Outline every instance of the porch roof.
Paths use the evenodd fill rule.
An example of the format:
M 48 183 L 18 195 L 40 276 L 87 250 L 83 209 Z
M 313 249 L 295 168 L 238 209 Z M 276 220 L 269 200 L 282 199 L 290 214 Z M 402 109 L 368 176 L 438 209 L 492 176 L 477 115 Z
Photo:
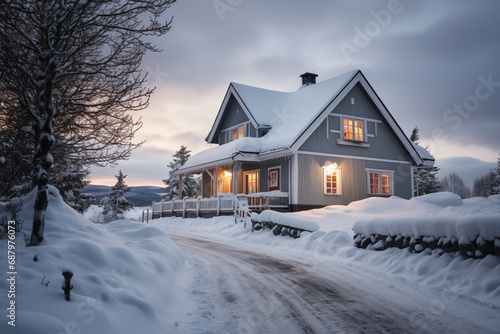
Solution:
M 219 165 L 230 164 L 234 161 L 241 161 L 256 162 L 260 161 L 259 153 L 261 153 L 263 138 L 244 137 L 226 144 L 204 150 L 192 156 L 185 164 L 176 171 L 177 174 L 184 174 L 202 171 L 206 169 Z

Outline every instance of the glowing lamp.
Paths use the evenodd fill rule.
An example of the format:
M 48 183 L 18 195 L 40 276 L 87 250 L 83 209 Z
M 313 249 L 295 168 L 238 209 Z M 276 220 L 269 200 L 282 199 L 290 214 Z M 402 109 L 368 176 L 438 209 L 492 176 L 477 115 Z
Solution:
M 327 171 L 331 171 L 336 170 L 338 166 L 336 162 L 332 162 L 328 161 L 321 167 L 323 168 L 327 170 Z

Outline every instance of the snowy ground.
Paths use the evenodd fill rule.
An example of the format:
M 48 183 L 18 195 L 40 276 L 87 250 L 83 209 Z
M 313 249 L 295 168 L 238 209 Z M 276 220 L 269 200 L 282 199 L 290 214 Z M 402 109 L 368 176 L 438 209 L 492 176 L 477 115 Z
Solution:
M 483 216 L 500 217 L 499 198 L 466 200 L 459 205 L 449 206 L 450 198 L 440 201 L 385 199 L 375 198 L 353 203 L 348 206 L 336 206 L 295 214 L 318 223 L 320 231 L 303 234 L 301 238 L 275 237 L 269 230 L 254 232 L 233 223 L 232 217 L 201 219 L 164 218 L 151 221 L 148 226 L 128 219 L 105 224 L 94 224 L 65 205 L 56 192 L 52 191 L 47 218 L 46 237 L 41 246 L 26 248 L 21 234 L 30 232 L 32 197 L 28 198 L 22 216 L 25 226 L 16 239 L 16 327 L 9 326 L 6 306 L 0 324 L 0 333 L 253 333 L 280 332 L 299 333 L 362 332 L 497 332 L 500 325 L 500 258 L 489 255 L 481 260 L 466 259 L 448 254 L 411 254 L 407 250 L 391 249 L 379 252 L 354 248 L 352 227 L 357 220 L 397 215 L 462 216 L 480 211 Z M 0 276 L 0 305 L 8 305 L 12 298 L 8 296 L 7 241 L 0 240 L 2 270 Z M 63 281 L 62 270 L 69 267 L 74 273 L 70 302 L 65 301 L 61 285 Z M 143 208 L 138 208 L 130 218 L 137 219 L 141 216 Z

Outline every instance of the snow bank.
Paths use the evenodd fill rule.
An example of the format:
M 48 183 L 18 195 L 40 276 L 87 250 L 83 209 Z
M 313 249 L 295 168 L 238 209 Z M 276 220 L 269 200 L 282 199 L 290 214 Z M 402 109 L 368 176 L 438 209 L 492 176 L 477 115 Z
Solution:
M 411 253 L 406 249 L 393 248 L 379 252 L 353 247 L 353 226 L 356 222 L 380 219 L 382 223 L 393 216 L 404 217 L 406 221 L 420 217 L 425 217 L 430 221 L 435 221 L 436 215 L 446 220 L 452 221 L 466 215 L 471 217 L 480 214 L 487 220 L 500 216 L 500 195 L 487 198 L 474 198 L 459 201 L 454 195 L 443 193 L 407 200 L 396 197 L 384 198 L 374 197 L 354 202 L 347 206 L 335 205 L 324 208 L 286 214 L 317 223 L 320 229 L 312 233 L 303 232 L 298 239 L 274 236 L 271 230 L 252 231 L 248 226 L 244 229 L 242 224 L 234 224 L 234 217 L 223 217 L 187 219 L 172 217 L 153 220 L 152 224 L 169 233 L 189 235 L 223 242 L 256 249 L 262 252 L 279 253 L 301 259 L 312 266 L 336 268 L 341 265 L 353 272 L 353 280 L 358 275 L 370 274 L 387 278 L 388 284 L 395 281 L 407 283 L 410 290 L 415 286 L 426 286 L 436 292 L 436 300 L 442 300 L 446 303 L 454 299 L 471 300 L 471 306 L 484 305 L 500 309 L 500 256 L 487 256 L 482 259 L 468 259 L 451 253 L 440 255 L 436 253 Z M 446 299 L 438 298 L 446 295 Z
M 302 230 L 313 232 L 319 230 L 319 224 L 313 221 L 305 219 L 299 216 L 279 212 L 271 210 L 265 210 L 259 214 L 252 214 L 252 220 L 260 222 L 271 222 L 278 225 L 286 226 L 291 227 Z
M 401 235 L 406 237 L 413 236 L 417 238 L 424 236 L 439 238 L 444 237 L 462 239 L 468 239 L 480 236 L 486 240 L 493 240 L 500 237 L 500 206 L 488 199 L 475 198 L 462 201 L 459 196 L 446 192 L 442 192 L 414 198 L 401 205 L 407 209 L 403 212 L 395 212 L 389 215 L 380 215 L 368 218 L 360 218 L 353 226 L 354 234 L 361 234 L 365 235 L 378 234 L 389 236 Z M 386 201 L 386 205 L 391 205 L 390 201 Z
M 172 311 L 178 307 L 179 297 L 175 287 L 184 267 L 184 259 L 180 250 L 161 229 L 128 220 L 115 221 L 107 225 L 95 225 L 65 204 L 55 188 L 50 187 L 44 241 L 37 247 L 25 247 L 22 234 L 30 235 L 34 193 L 28 195 L 20 218 L 24 220 L 23 230 L 17 234 L 16 243 L 16 328 L 9 326 L 4 318 L 0 323 L 0 333 L 80 333 L 141 333 L 172 332 L 175 327 Z M 71 301 L 65 301 L 61 286 L 64 281 L 62 270 L 71 270 L 74 274 L 72 280 Z M 6 271 L 1 271 L 0 290 L 7 291 Z M 1 263 L 7 263 L 7 251 L 1 251 L 0 256 Z M 0 249 L 7 250 L 7 240 L 0 241 Z M 6 294 L 2 293 L 2 305 L 6 305 Z

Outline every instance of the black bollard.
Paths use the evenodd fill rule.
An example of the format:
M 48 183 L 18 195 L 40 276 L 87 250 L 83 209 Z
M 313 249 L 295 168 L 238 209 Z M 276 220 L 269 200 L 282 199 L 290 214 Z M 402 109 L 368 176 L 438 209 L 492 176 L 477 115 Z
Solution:
M 64 291 L 65 295 L 65 300 L 68 301 L 70 300 L 70 290 L 74 288 L 73 287 L 70 282 L 73 275 L 72 271 L 68 270 L 64 271 L 62 273 L 63 277 L 64 275 L 65 280 L 62 286 L 62 290 Z

